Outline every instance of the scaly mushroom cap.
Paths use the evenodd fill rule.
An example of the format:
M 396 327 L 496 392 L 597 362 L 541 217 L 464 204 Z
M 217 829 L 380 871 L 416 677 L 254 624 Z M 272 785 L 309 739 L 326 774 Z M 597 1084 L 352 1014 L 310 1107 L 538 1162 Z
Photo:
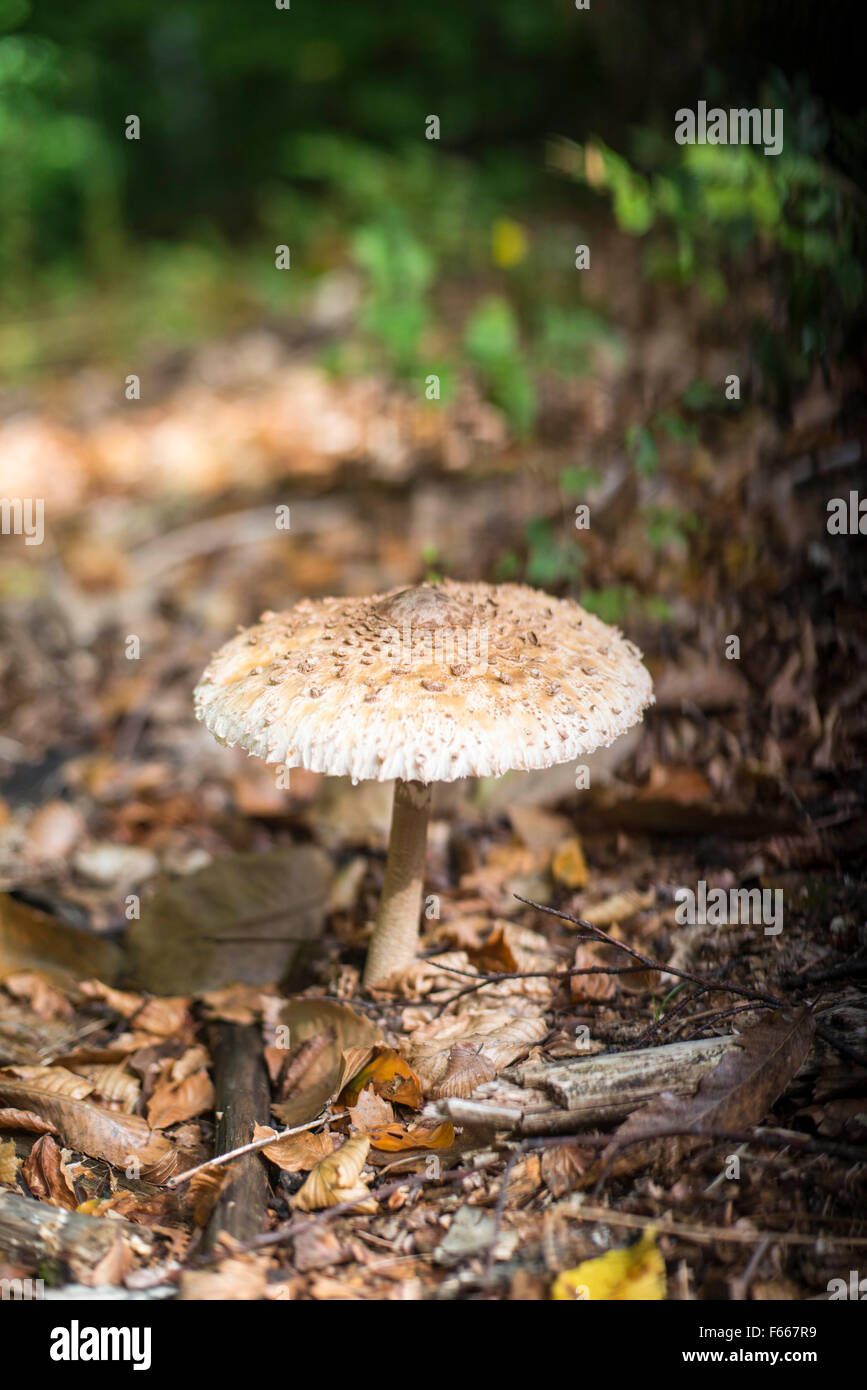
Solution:
M 196 714 L 223 744 L 240 745 L 266 761 L 359 780 L 451 781 L 466 776 L 498 776 L 510 769 L 537 769 L 577 758 L 611 742 L 636 722 L 653 698 L 651 680 L 636 646 L 571 600 L 560 600 L 525 586 L 443 582 L 364 598 L 305 600 L 284 613 L 263 613 L 259 623 L 239 633 L 215 655 L 195 691 Z

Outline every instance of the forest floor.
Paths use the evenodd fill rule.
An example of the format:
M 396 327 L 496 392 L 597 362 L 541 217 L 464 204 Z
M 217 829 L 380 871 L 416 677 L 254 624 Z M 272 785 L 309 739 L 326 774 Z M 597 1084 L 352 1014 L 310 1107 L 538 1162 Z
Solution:
M 734 358 L 686 303 L 668 303 L 662 319 L 626 261 L 617 273 L 627 354 L 583 379 L 545 381 L 534 440 L 523 443 L 469 380 L 440 410 L 386 379 L 330 377 L 307 338 L 266 327 L 150 364 L 143 400 L 117 405 L 117 381 L 105 366 L 59 370 L 48 384 L 6 396 L 0 430 L 6 495 L 45 498 L 45 544 L 5 535 L 0 560 L 0 1278 L 39 1276 L 59 1295 L 116 1285 L 152 1297 L 278 1299 L 634 1297 L 824 1298 L 866 1247 L 867 1045 L 865 918 L 867 621 L 856 537 L 828 535 L 825 504 L 862 478 L 867 423 L 849 373 L 814 382 L 785 426 L 759 404 L 687 417 L 677 403 L 695 376 L 721 381 Z M 362 991 L 360 969 L 382 885 L 391 788 L 292 771 L 287 791 L 265 765 L 218 746 L 192 718 L 191 691 L 212 650 L 264 608 L 284 609 L 305 595 L 374 593 L 437 573 L 489 581 L 510 552 L 522 577 L 565 591 L 576 501 L 589 503 L 593 526 L 581 534 L 581 584 L 645 651 L 658 698 L 642 726 L 589 760 L 590 787 L 576 792 L 574 766 L 437 788 L 427 862 L 428 915 L 420 960 L 377 992 Z M 779 917 L 680 923 L 676 891 L 760 890 Z M 671 411 L 687 428 L 662 431 L 653 473 L 634 469 L 618 428 L 628 402 L 653 418 Z M 219 1152 L 254 1141 L 260 1150 L 189 1174 Z

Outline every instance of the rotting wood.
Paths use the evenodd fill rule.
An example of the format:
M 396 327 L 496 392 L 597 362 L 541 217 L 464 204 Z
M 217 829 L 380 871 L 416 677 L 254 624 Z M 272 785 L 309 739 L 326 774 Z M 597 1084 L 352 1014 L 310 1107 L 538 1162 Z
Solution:
M 217 1024 L 212 1033 L 215 1086 L 215 1105 L 218 1115 L 215 1152 L 220 1155 L 250 1142 L 255 1124 L 269 1123 L 270 1096 L 260 1031 L 256 1026 L 225 1023 Z M 263 1225 L 269 1190 L 266 1167 L 258 1152 L 251 1152 L 236 1160 L 232 1176 L 216 1203 L 205 1232 L 204 1248 L 214 1250 L 222 1231 L 241 1243 L 258 1235 Z
M 512 1073 L 523 1084 L 547 1092 L 557 1104 L 541 1111 L 536 1103 L 527 1107 L 453 1098 L 436 1102 L 436 1112 L 458 1124 L 496 1130 L 506 1130 L 526 1136 L 569 1133 L 618 1122 L 664 1090 L 684 1095 L 695 1089 L 702 1077 L 716 1066 L 729 1046 L 738 1039 L 734 1035 L 674 1044 L 661 1047 L 574 1060 L 553 1064 L 533 1062 L 516 1067 Z
M 124 1244 L 132 1252 L 146 1254 L 155 1239 L 148 1229 L 122 1219 L 98 1217 L 60 1209 L 13 1192 L 0 1193 L 0 1259 L 35 1270 L 58 1265 L 79 1283 L 91 1284 L 97 1270 L 118 1261 L 118 1266 L 124 1262 Z

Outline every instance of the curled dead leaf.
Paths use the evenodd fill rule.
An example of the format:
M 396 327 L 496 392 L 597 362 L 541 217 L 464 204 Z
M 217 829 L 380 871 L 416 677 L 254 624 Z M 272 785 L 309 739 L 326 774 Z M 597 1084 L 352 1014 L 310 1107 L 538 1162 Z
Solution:
M 321 1160 L 334 1151 L 334 1137 L 326 1132 L 315 1134 L 309 1131 L 298 1134 L 281 1137 L 267 1126 L 255 1125 L 253 1135 L 254 1141 L 259 1141 L 267 1137 L 269 1133 L 274 1134 L 274 1142 L 263 1149 L 261 1153 L 283 1171 L 289 1173 L 312 1170 Z
M 78 1201 L 73 1184 L 63 1160 L 61 1151 L 51 1135 L 45 1134 L 35 1143 L 31 1152 L 21 1166 L 21 1173 L 32 1195 L 41 1201 L 69 1211 L 77 1209 Z
M 442 1122 L 435 1125 L 416 1124 L 406 1127 L 396 1124 L 390 1124 L 372 1129 L 366 1134 L 372 1148 L 388 1152 L 400 1152 L 410 1150 L 426 1150 L 451 1147 L 455 1138 L 454 1126 L 449 1122 Z
M 474 1047 L 465 1043 L 457 1043 L 450 1049 L 446 1070 L 439 1082 L 432 1088 L 431 1095 L 436 1098 L 455 1097 L 468 1098 L 478 1086 L 493 1079 L 496 1074 L 495 1069 L 489 1060 Z
M 361 1176 L 370 1147 L 370 1140 L 365 1136 L 356 1136 L 349 1139 L 340 1149 L 321 1160 L 311 1172 L 302 1187 L 291 1200 L 291 1205 L 299 1210 L 310 1211 L 323 1209 L 358 1199 L 358 1210 L 368 1212 L 376 1211 L 376 1204 L 369 1196 L 367 1187 Z

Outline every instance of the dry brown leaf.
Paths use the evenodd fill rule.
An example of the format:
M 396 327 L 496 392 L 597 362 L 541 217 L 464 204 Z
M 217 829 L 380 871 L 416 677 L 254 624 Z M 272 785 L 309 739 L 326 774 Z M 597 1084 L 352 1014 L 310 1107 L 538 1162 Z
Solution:
M 65 989 L 74 984 L 84 975 L 95 974 L 110 981 L 117 973 L 121 963 L 121 952 L 114 943 L 89 931 L 72 927 L 5 894 L 0 894 L 0 980 L 24 972 L 37 972 Z
M 616 1130 L 601 1159 L 602 1164 L 617 1154 L 623 1141 L 653 1141 L 661 1131 L 678 1130 L 687 1137 L 717 1130 L 742 1130 L 751 1128 L 762 1119 L 808 1057 L 814 1030 L 814 1018 L 806 1006 L 793 1010 L 777 1011 L 748 1028 L 724 1054 L 717 1066 L 702 1079 L 694 1095 L 685 1097 L 666 1092 L 636 1112 Z M 631 1171 L 637 1162 L 647 1163 L 647 1152 L 640 1154 L 644 1144 L 637 1142 L 615 1159 L 612 1171 L 616 1174 Z M 688 1152 L 695 1144 L 688 1139 L 666 1140 L 668 1153 Z
M 575 914 L 592 925 L 605 929 L 616 923 L 623 923 L 639 912 L 651 908 L 655 901 L 655 888 L 651 887 L 644 892 L 633 890 L 626 890 L 616 893 L 588 906 Z
M 509 1009 L 469 1009 L 458 1016 L 442 1017 L 416 1028 L 406 1045 L 409 1058 L 420 1079 L 425 1094 L 429 1094 L 447 1072 L 450 1052 L 455 1043 L 464 1043 L 472 1047 L 499 1072 L 525 1055 L 533 1044 L 541 1041 L 549 1031 L 545 1018 L 537 1016 L 527 1017 L 518 1016 Z
M 66 1146 L 124 1168 L 139 1166 L 143 1172 L 150 1172 L 152 1165 L 161 1164 L 162 1177 L 167 1176 L 176 1162 L 175 1150 L 168 1139 L 152 1130 L 142 1117 L 109 1111 L 85 1099 L 77 1099 L 40 1086 L 37 1081 L 13 1078 L 7 1073 L 0 1073 L 0 1101 L 18 1108 L 32 1110 L 52 1123 L 61 1135 Z
M 584 888 L 588 880 L 589 872 L 584 855 L 580 837 L 574 836 L 564 841 L 555 852 L 551 866 L 552 874 L 557 881 L 572 889 Z
M 78 1201 L 73 1184 L 62 1158 L 62 1153 L 52 1136 L 46 1133 L 35 1143 L 31 1152 L 21 1166 L 21 1173 L 32 1195 L 42 1201 L 70 1211 L 77 1209 Z
M 57 1136 L 58 1132 L 52 1123 L 32 1112 L 26 1110 L 6 1107 L 0 1109 L 0 1130 L 50 1134 Z
M 476 1047 L 463 1043 L 457 1043 L 450 1049 L 446 1071 L 430 1093 L 436 1098 L 455 1097 L 468 1098 L 478 1086 L 493 1079 L 496 1074 L 495 1069 L 489 1060 L 480 1054 Z
M 349 1108 L 349 1115 L 352 1126 L 357 1130 L 368 1132 L 376 1127 L 390 1125 L 394 1120 L 394 1111 L 391 1103 L 379 1096 L 369 1084 L 361 1092 L 355 1105 Z
M 180 1301 L 254 1301 L 263 1297 L 266 1285 L 266 1265 L 261 1259 L 256 1262 L 240 1259 L 225 1259 L 215 1268 L 183 1273 L 180 1282 Z
M 570 980 L 570 989 L 573 1000 L 597 1002 L 611 998 L 616 993 L 618 976 L 599 974 L 588 975 L 571 975 Z M 609 965 L 609 960 L 596 943 L 579 942 L 576 947 L 573 965 L 577 969 L 588 969 Z
M 369 1048 L 381 1040 L 381 1030 L 347 1006 L 333 1001 L 313 998 L 290 1000 L 280 1014 L 282 1025 L 288 1027 L 290 1045 L 294 1048 L 330 1029 L 333 1035 L 327 1047 L 321 1049 L 305 1070 L 296 1090 L 286 1101 L 273 1106 L 273 1113 L 290 1129 L 316 1118 L 327 1104 L 338 1094 L 347 1077 L 343 1055 L 345 1050 L 358 1046 Z
M 152 1129 L 161 1130 L 214 1108 L 214 1090 L 210 1079 L 204 1068 L 176 1082 L 166 1082 L 157 1085 L 147 1105 L 147 1117 Z
M 155 997 L 148 1000 L 132 1020 L 133 1026 L 138 1030 L 161 1037 L 173 1037 L 184 1031 L 190 1022 L 189 1007 L 191 1002 L 190 997 Z
M 311 1172 L 300 1190 L 290 1199 L 290 1205 L 299 1210 L 306 1211 L 320 1210 L 358 1199 L 358 1210 L 371 1213 L 376 1210 L 376 1204 L 369 1196 L 367 1187 L 361 1177 L 370 1147 L 370 1140 L 365 1136 L 354 1136 L 335 1152 L 321 1160 Z
M 140 994 L 122 991 L 114 988 L 97 979 L 83 981 L 80 986 L 81 991 L 86 997 L 102 1001 L 123 1018 L 130 1019 L 142 1008 L 145 999 Z
M 59 990 L 50 984 L 39 974 L 30 972 L 6 977 L 4 987 L 13 997 L 26 1000 L 35 1014 L 42 1019 L 68 1018 L 72 1016 L 73 1010 L 71 1004 Z
M 36 1086 L 42 1092 L 49 1092 L 74 1099 L 82 1099 L 93 1093 L 94 1087 L 92 1083 L 62 1067 L 13 1066 L 0 1070 L 0 1083 L 6 1077 Z
M 194 1224 L 201 1229 L 206 1225 L 221 1193 L 237 1172 L 237 1165 L 225 1165 L 218 1168 L 203 1169 L 192 1178 L 186 1188 L 186 1201 L 192 1209 Z
M 6 1186 L 17 1187 L 18 1160 L 14 1140 L 0 1140 L 0 1185 Z
M 281 1138 L 267 1126 L 254 1126 L 253 1140 L 258 1141 L 263 1139 L 273 1132 L 276 1141 L 261 1150 L 265 1156 L 284 1172 L 290 1173 L 311 1170 L 325 1157 L 334 1152 L 334 1137 L 328 1132 L 315 1134 L 309 1131 Z
M 174 1082 L 181 1081 L 203 1068 L 207 1068 L 210 1064 L 210 1058 L 206 1049 L 200 1045 L 196 1045 L 187 1049 L 181 1056 L 171 1063 L 169 1070 L 169 1078 Z
M 261 1021 L 266 1005 L 273 996 L 269 987 L 240 984 L 232 984 L 227 987 L 207 992 L 199 996 L 203 1016 L 208 1019 L 248 1025 Z
M 140 1082 L 127 1070 L 126 1060 L 112 1064 L 88 1064 L 75 1067 L 77 1072 L 93 1083 L 93 1096 L 102 1103 L 116 1102 L 126 1113 L 134 1113 L 141 1090 Z

